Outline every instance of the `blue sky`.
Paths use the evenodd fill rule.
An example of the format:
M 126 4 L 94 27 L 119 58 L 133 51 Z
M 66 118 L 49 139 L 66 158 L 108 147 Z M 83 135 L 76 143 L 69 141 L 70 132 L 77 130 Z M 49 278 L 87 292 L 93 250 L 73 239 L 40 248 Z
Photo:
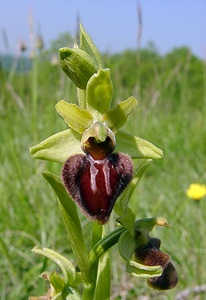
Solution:
M 18 0 L 14 1 L 10 0 L 0 0 L 1 7 L 0 14 L 0 22 L 1 34 L 3 29 L 8 37 L 9 51 L 15 53 L 19 39 L 26 41 L 29 45 L 29 30 L 28 21 L 30 12 L 32 12 L 34 24 L 34 28 L 37 33 L 40 30 L 47 46 L 51 40 L 55 40 L 60 34 L 67 31 L 73 35 L 76 29 L 76 20 L 78 13 L 85 28 L 93 39 L 100 51 L 119 52 L 125 49 L 137 47 L 137 30 L 138 26 L 137 7 L 139 2 L 141 6 L 143 23 L 141 45 L 143 47 L 147 45 L 149 41 L 153 41 L 160 54 L 164 54 L 175 47 L 188 46 L 197 55 L 202 58 L 206 58 L 206 0 L 111 0 Z M 2 34 L 0 36 L 0 53 L 7 51 Z

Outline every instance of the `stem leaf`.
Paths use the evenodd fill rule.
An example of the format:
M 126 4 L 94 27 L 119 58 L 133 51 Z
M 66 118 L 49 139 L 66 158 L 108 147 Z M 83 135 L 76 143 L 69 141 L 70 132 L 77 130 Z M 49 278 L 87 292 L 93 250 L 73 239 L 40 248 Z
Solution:
M 59 177 L 49 172 L 44 172 L 43 175 L 44 177 L 52 187 L 57 195 L 61 214 L 63 218 L 68 235 L 70 243 L 76 259 L 77 264 L 82 272 L 82 276 L 86 282 L 90 281 L 89 262 L 88 253 L 84 242 L 83 235 L 79 218 L 77 212 L 75 204 L 68 194 L 63 185 Z

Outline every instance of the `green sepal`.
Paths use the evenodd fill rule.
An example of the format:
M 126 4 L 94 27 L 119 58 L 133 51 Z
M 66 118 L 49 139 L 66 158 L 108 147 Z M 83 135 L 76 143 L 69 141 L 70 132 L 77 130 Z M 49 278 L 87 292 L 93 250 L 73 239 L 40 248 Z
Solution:
M 153 217 L 155 218 L 150 218 L 138 219 L 135 223 L 135 230 L 147 231 L 148 233 L 153 230 L 154 226 L 168 226 L 168 223 L 166 219 L 165 218 L 157 217 Z
M 38 144 L 30 148 L 30 153 L 33 158 L 47 160 L 60 163 L 64 163 L 70 156 L 79 153 L 83 153 L 80 142 L 81 140 L 81 135 L 73 130 L 72 129 L 68 129 L 63 131 L 62 131 L 55 134 L 49 137 Z
M 132 96 L 126 100 L 119 103 L 114 109 L 110 110 L 103 115 L 103 119 L 108 127 L 115 132 L 127 122 L 129 116 L 135 109 L 137 105 L 137 100 Z
M 93 118 L 89 111 L 85 109 L 82 109 L 78 106 L 74 104 L 69 103 L 63 100 L 60 100 L 56 105 L 55 107 L 58 113 L 63 117 L 65 121 L 70 127 L 76 131 L 81 134 L 85 131 L 86 128 L 90 127 L 93 121 Z
M 110 70 L 108 69 L 101 69 L 91 77 L 88 82 L 87 87 L 86 93 L 87 105 L 88 110 L 92 112 L 96 111 L 101 114 L 105 113 L 109 109 L 112 98 L 113 87 L 110 75 Z
M 137 235 L 136 242 L 136 246 L 137 248 L 141 246 L 145 245 L 149 242 L 150 236 L 149 238 L 149 233 L 153 230 L 154 226 L 168 226 L 167 220 L 166 219 L 157 217 L 158 218 L 148 218 L 140 219 L 135 222 L 135 229 L 134 227 L 135 233 L 139 233 Z
M 144 158 L 159 159 L 163 157 L 163 151 L 154 145 L 152 143 L 138 137 L 119 131 L 118 131 L 116 135 L 116 143 L 117 141 L 116 151 L 119 152 L 127 153 L 129 155 L 134 159 L 140 158 Z
M 134 237 L 135 220 L 135 215 L 129 207 L 127 207 L 124 209 L 124 213 L 121 216 L 116 219 L 117 223 L 118 222 L 127 229 L 132 237 Z
M 138 277 L 147 279 L 158 276 L 161 276 L 162 272 L 162 267 L 158 265 L 159 266 L 148 266 L 135 262 L 137 261 L 132 260 L 128 263 L 127 264 L 127 272 L 136 277 Z
M 147 243 L 149 239 L 149 233 L 153 228 L 155 225 L 164 226 L 168 226 L 167 220 L 163 218 L 150 218 L 140 219 L 131 223 L 127 221 L 129 220 L 123 217 L 121 217 L 117 219 L 121 224 L 125 225 L 128 229 L 124 232 L 121 235 L 118 242 L 119 251 L 122 258 L 126 260 L 126 261 L 130 261 L 131 260 L 136 248 Z M 133 224 L 133 229 L 132 227 Z
M 128 230 L 126 230 L 126 231 L 122 233 L 118 241 L 118 246 L 119 252 L 122 258 L 128 262 L 130 261 L 134 253 L 136 246 L 135 240 L 133 236 L 130 234 Z
M 35 253 L 40 254 L 52 260 L 58 265 L 62 272 L 64 276 L 64 280 L 61 278 L 63 280 L 59 280 L 60 287 L 61 285 L 62 287 L 64 281 L 64 283 L 67 282 L 72 285 L 75 279 L 75 273 L 76 275 L 75 268 L 71 262 L 63 256 L 57 252 L 51 249 L 38 246 L 37 246 L 32 249 L 32 251 Z
M 96 62 L 99 68 L 103 68 L 103 64 L 102 60 L 101 55 L 98 49 L 95 45 L 93 41 L 89 35 L 85 30 L 82 24 L 80 22 L 80 49 L 81 49 L 88 53 Z
M 59 49 L 59 54 L 61 66 L 63 70 L 66 74 L 73 82 L 78 88 L 85 90 L 88 82 L 90 78 L 93 74 L 97 72 L 98 68 L 97 64 L 95 62 L 88 53 L 80 49 L 76 48 L 71 49 L 71 48 L 64 47 Z
M 82 274 L 82 277 L 85 282 L 89 282 L 91 279 L 91 274 L 89 268 L 89 259 L 88 252 L 85 245 L 82 230 L 80 221 L 75 204 L 65 189 L 59 177 L 49 172 L 43 172 L 43 176 L 48 182 L 54 190 L 58 198 L 58 202 L 61 214 L 65 224 L 65 228 L 66 228 L 70 243 L 76 259 L 76 262 Z

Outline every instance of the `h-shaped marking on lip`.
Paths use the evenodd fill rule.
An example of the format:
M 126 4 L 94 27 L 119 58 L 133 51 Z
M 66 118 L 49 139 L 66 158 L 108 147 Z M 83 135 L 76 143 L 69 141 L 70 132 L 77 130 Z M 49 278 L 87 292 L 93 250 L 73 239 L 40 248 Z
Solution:
M 96 178 L 99 171 L 95 166 L 95 164 L 102 164 L 103 166 L 102 170 L 104 175 L 105 188 L 107 193 L 107 195 L 111 195 L 112 189 L 111 190 L 110 179 L 110 170 L 109 165 L 108 167 L 109 161 L 106 159 L 102 160 L 98 160 L 94 161 L 93 159 L 90 159 L 91 169 L 90 167 L 90 172 L 91 188 L 93 192 L 96 192 L 98 188 L 97 187 Z

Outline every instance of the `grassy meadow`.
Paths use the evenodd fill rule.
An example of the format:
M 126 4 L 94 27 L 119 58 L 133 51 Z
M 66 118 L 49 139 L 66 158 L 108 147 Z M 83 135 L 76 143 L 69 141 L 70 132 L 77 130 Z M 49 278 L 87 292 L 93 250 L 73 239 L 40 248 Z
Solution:
M 156 161 L 148 168 L 136 190 L 130 203 L 138 218 L 157 216 L 165 217 L 171 225 L 167 228 L 156 228 L 152 234 L 162 240 L 161 249 L 170 254 L 178 272 L 179 282 L 175 289 L 164 293 L 149 289 L 144 279 L 135 279 L 126 275 L 124 263 L 117 255 L 116 248 L 112 249 L 113 263 L 113 300 L 152 299 L 206 299 L 206 264 L 205 260 L 206 246 L 206 198 L 196 201 L 188 199 L 185 193 L 190 183 L 206 183 L 206 70 L 204 62 L 194 57 L 187 49 L 175 50 L 162 58 L 152 48 L 137 52 L 127 52 L 112 56 L 105 56 L 105 65 L 111 68 L 114 90 L 114 103 L 134 95 L 138 100 L 138 107 L 128 123 L 123 129 L 140 137 L 149 140 L 164 151 L 164 159 Z M 55 195 L 41 175 L 42 170 L 48 170 L 59 174 L 62 167 L 54 163 L 35 161 L 30 157 L 29 148 L 50 135 L 67 127 L 54 108 L 55 104 L 61 99 L 76 103 L 75 88 L 57 64 L 53 65 L 40 54 L 33 58 L 32 68 L 25 72 L 21 71 L 0 69 L 0 158 L 1 162 L 0 179 L 0 299 L 5 300 L 17 299 L 23 300 L 32 295 L 44 295 L 47 290 L 47 283 L 38 276 L 46 270 L 55 270 L 56 266 L 50 261 L 30 251 L 37 244 L 59 251 L 72 259 L 72 255 L 63 224 L 58 211 Z M 180 292 L 202 286 L 204 292 L 190 293 L 184 298 Z M 85 219 L 85 233 L 90 238 L 87 221 Z

